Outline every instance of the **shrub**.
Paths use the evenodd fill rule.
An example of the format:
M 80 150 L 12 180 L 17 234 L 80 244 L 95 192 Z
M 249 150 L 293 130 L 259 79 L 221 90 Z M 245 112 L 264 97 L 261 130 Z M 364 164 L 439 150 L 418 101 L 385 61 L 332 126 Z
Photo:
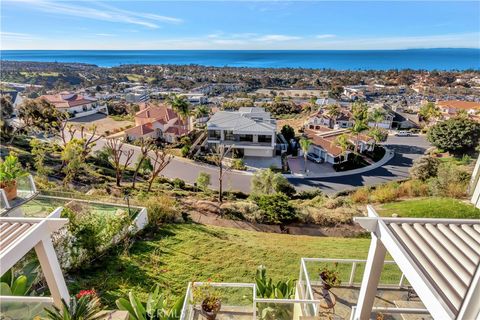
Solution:
M 327 200 L 324 206 L 328 209 L 335 209 L 344 205 L 345 203 L 345 199 L 342 197 L 335 197 L 337 198 L 329 199 Z
M 377 187 L 376 188 L 371 194 L 373 201 L 381 203 L 389 202 L 394 201 L 397 197 L 397 193 L 398 183 L 390 183 L 382 185 L 381 185 Z
M 430 179 L 430 189 L 433 195 L 437 196 L 441 196 L 454 197 L 460 198 L 465 196 L 467 191 L 467 186 L 469 182 L 470 178 L 470 174 L 462 167 L 456 165 L 450 162 L 442 163 L 438 168 L 437 177 Z
M 281 173 L 276 173 L 270 169 L 266 169 L 264 170 L 260 170 L 255 173 L 252 180 L 252 194 L 271 194 L 276 192 L 280 192 L 290 196 L 295 193 L 295 189 Z
M 163 223 L 168 222 L 176 222 L 182 216 L 176 206 L 176 201 L 172 198 L 166 195 L 159 195 L 157 196 L 153 196 L 148 198 L 143 201 L 144 206 L 147 208 L 149 224 L 153 226 L 157 226 Z
M 188 155 L 190 148 L 190 146 L 186 145 L 181 148 L 181 153 L 183 157 L 186 157 Z
M 247 168 L 245 164 L 243 159 L 233 159 L 232 163 L 231 164 L 231 168 L 237 170 L 246 170 Z
M 368 203 L 370 193 L 368 188 L 364 187 L 357 189 L 350 197 L 353 202 L 356 203 L 361 203 L 363 204 Z
M 185 181 L 179 178 L 174 178 L 172 182 L 174 187 L 178 189 L 184 189 L 185 187 Z
M 289 202 L 289 197 L 281 193 L 267 195 L 265 194 L 254 197 L 256 203 L 261 211 L 261 222 L 278 224 L 292 221 L 296 219 L 296 213 L 295 209 Z
M 300 208 L 300 213 L 303 217 L 305 223 L 314 223 L 323 226 L 328 227 L 332 227 L 341 224 L 351 224 L 353 221 L 353 217 L 359 214 L 359 213 L 356 209 L 347 207 L 339 207 L 335 209 L 329 210 L 325 210 L 325 208 L 317 208 L 309 206 Z
M 204 192 L 208 190 L 208 186 L 209 186 L 211 182 L 211 175 L 205 172 L 200 172 L 197 178 L 196 182 L 198 187 Z
M 415 197 L 428 196 L 429 194 L 429 188 L 428 184 L 420 180 L 410 180 L 404 182 L 400 184 L 397 190 L 397 197 Z
M 313 190 L 305 190 L 298 193 L 295 198 L 298 199 L 304 200 L 313 199 L 317 197 L 318 196 L 322 196 L 323 194 L 321 190 L 319 189 L 315 189 Z
M 221 209 L 222 215 L 232 218 L 237 218 L 241 220 L 246 220 L 251 222 L 255 221 L 257 216 L 262 214 L 259 211 L 259 207 L 255 203 L 248 201 L 238 201 L 232 202 L 225 203 L 221 205 Z
M 413 179 L 417 179 L 425 181 L 432 177 L 436 176 L 439 164 L 439 160 L 433 156 L 427 155 L 418 158 L 414 160 L 413 165 L 409 171 L 410 175 Z

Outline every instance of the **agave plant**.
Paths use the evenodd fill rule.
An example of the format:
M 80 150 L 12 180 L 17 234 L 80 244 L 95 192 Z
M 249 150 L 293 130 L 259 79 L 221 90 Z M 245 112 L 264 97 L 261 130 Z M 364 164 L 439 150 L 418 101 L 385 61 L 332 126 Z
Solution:
M 47 315 L 47 319 L 56 320 L 97 320 L 105 317 L 99 312 L 103 311 L 98 297 L 89 295 L 84 295 L 79 298 L 76 297 L 72 297 L 68 305 L 62 298 L 62 309 L 55 306 L 51 309 L 46 308 L 45 311 Z
M 290 279 L 286 281 L 278 281 L 277 283 L 273 283 L 272 279 L 267 277 L 267 272 L 265 266 L 258 266 L 255 279 L 257 291 L 256 292 L 257 297 L 272 299 L 293 299 L 295 296 L 295 281 Z M 258 313 L 262 320 L 283 320 L 292 319 L 293 313 L 293 306 L 288 304 L 266 303 L 258 303 Z
M 128 295 L 128 299 L 122 298 L 116 300 L 116 304 L 119 309 L 122 310 L 128 311 L 131 320 L 172 320 L 179 319 L 182 307 L 183 307 L 183 299 L 179 299 L 172 308 L 168 308 L 168 301 L 160 291 L 159 285 L 157 285 L 154 291 L 150 292 L 146 303 L 142 303 L 132 290 Z
M 0 279 L 0 291 L 2 295 L 11 296 L 24 296 L 28 295 L 31 289 L 32 285 L 35 281 L 38 275 L 37 270 L 39 266 L 35 263 L 28 263 L 22 270 L 22 274 L 16 276 L 13 268 L 9 269 Z

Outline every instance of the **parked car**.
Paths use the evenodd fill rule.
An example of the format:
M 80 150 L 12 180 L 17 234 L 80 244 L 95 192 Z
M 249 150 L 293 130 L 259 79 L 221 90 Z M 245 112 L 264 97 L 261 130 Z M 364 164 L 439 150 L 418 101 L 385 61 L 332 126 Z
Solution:
M 307 159 L 316 163 L 322 163 L 324 162 L 322 158 L 320 158 L 320 156 L 314 153 L 308 153 L 307 155 Z
M 399 131 L 394 135 L 397 136 L 410 136 L 412 135 L 411 132 L 407 131 Z

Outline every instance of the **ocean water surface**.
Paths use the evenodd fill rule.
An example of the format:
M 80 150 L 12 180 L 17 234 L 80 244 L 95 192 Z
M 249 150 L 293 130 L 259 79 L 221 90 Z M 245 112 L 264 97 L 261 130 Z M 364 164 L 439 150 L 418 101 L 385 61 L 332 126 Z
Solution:
M 72 62 L 92 64 L 103 67 L 110 67 L 128 64 L 169 64 L 184 65 L 195 64 L 207 66 L 215 66 L 275 68 L 302 68 L 352 70 L 365 70 L 372 69 L 379 70 L 396 69 L 453 70 L 480 69 L 480 49 L 412 49 L 408 50 L 277 50 L 273 51 L 259 50 L 102 50 L 0 50 L 0 60 L 51 62 Z

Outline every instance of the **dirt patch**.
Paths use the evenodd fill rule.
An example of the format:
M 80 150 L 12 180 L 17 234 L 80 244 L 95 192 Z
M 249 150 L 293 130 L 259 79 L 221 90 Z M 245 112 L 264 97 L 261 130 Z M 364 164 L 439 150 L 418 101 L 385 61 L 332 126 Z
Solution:
M 110 135 L 124 130 L 135 125 L 136 124 L 132 121 L 125 120 L 117 121 L 107 116 L 100 114 L 96 114 L 84 117 L 73 120 L 69 122 L 76 127 L 84 126 L 88 128 L 94 125 L 97 127 L 97 134 L 109 136 Z
M 200 224 L 241 229 L 244 230 L 251 231 L 288 234 L 297 235 L 320 236 L 337 237 L 355 237 L 365 232 L 365 230 L 358 225 L 340 224 L 334 227 L 325 227 L 309 224 L 291 224 L 283 226 L 275 225 L 271 225 L 226 219 L 216 214 L 196 211 L 190 211 L 189 214 L 190 218 L 195 222 Z

